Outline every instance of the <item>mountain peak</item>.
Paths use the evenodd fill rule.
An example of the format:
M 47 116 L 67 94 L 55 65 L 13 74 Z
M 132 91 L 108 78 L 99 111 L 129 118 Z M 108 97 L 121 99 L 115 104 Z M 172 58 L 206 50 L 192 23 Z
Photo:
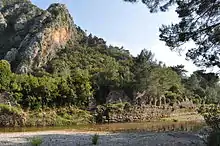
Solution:
M 32 71 L 32 69 L 41 67 L 54 57 L 59 50 L 65 47 L 68 41 L 74 40 L 75 34 L 75 28 L 71 17 L 68 10 L 65 5 L 56 3 L 51 5 L 47 10 L 43 10 L 32 4 L 31 4 L 29 0 L 12 0 L 8 1 L 4 0 L 0 0 L 2 4 L 2 8 L 0 11 L 0 40 L 1 38 L 0 47 L 0 59 L 4 59 L 11 63 L 12 67 L 12 70 L 18 73 L 27 73 Z

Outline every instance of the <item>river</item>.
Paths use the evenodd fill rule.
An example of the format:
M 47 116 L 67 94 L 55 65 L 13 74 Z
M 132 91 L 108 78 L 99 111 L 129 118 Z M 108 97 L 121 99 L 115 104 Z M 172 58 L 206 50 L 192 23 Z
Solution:
M 194 121 L 181 122 L 175 121 L 153 121 L 149 122 L 129 123 L 123 123 L 84 125 L 78 125 L 67 127 L 43 127 L 9 128 L 0 128 L 0 146 L 31 146 L 31 142 L 34 137 L 39 137 L 43 140 L 41 146 L 88 146 L 92 145 L 92 139 L 95 134 L 99 134 L 98 144 L 96 145 L 103 146 L 135 146 L 133 145 L 142 146 L 179 146 L 183 145 L 192 146 L 196 145 L 205 146 L 201 137 L 197 132 L 206 125 L 202 122 Z
M 100 124 L 80 125 L 69 126 L 53 127 L 25 127 L 19 128 L 21 127 L 13 128 L 0 128 L 0 132 L 2 133 L 9 132 L 26 132 L 45 131 L 63 130 L 88 131 L 93 131 L 112 132 L 119 132 L 138 131 L 147 131 L 156 132 L 175 131 L 195 131 L 201 128 L 205 125 L 203 122 L 199 121 L 183 121 L 179 122 L 173 121 L 151 121 L 147 122 L 127 123 L 120 123 Z

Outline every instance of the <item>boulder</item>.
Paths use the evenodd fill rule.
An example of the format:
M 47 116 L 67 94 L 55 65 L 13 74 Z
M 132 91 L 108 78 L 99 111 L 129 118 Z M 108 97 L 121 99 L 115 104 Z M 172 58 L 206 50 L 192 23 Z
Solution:
M 123 90 L 114 90 L 110 91 L 111 92 L 107 95 L 106 99 L 106 103 L 108 104 L 112 104 L 126 102 L 130 102 L 130 99 L 129 98 Z

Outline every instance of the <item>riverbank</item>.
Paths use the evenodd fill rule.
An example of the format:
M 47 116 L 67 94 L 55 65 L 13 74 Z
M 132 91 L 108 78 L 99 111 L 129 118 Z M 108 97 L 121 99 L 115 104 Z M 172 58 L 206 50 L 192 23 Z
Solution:
M 142 146 L 177 146 L 186 145 L 190 146 L 197 145 L 203 146 L 203 141 L 201 138 L 202 134 L 198 131 L 204 126 L 204 123 L 193 121 L 184 122 L 166 121 L 151 121 L 153 122 L 131 123 L 118 123 L 97 125 L 87 125 L 83 127 L 77 127 L 45 128 L 46 127 L 38 128 L 30 128 L 17 130 L 17 132 L 7 131 L 9 129 L 5 129 L 5 132 L 0 133 L 0 146 L 12 146 L 16 145 L 23 146 L 27 146 L 31 145 L 32 139 L 38 137 L 42 142 L 42 146 L 88 146 L 92 145 L 92 139 L 96 133 L 99 135 L 98 142 L 98 146 L 131 146 L 135 145 Z
M 36 110 L 27 110 L 25 111 L 19 107 L 15 107 L 3 104 L 0 104 L 0 127 L 39 127 L 46 126 L 44 127 L 51 126 L 67 126 L 74 125 L 87 124 L 94 123 L 93 118 L 93 117 L 89 111 L 78 109 L 80 108 L 74 107 L 52 108 L 48 108 Z
M 42 142 L 41 146 L 88 146 L 92 145 L 92 138 L 95 134 L 99 134 L 98 144 L 96 145 L 103 146 L 135 146 L 133 145 L 142 146 L 182 146 L 180 145 L 189 146 L 194 146 L 198 145 L 201 146 L 205 146 L 204 142 L 197 133 L 189 132 L 128 132 L 124 133 L 124 132 L 120 133 L 100 132 L 89 131 L 85 132 L 75 131 L 66 131 L 53 131 L 33 132 L 11 133 L 4 133 L 0 134 L 0 146 L 13 146 L 17 145 L 22 146 L 31 146 L 31 140 L 35 137 L 41 138 Z
M 112 104 L 104 106 L 99 106 L 91 111 L 85 110 L 80 109 L 76 107 L 54 108 L 48 108 L 36 110 L 24 110 L 19 107 L 15 107 L 7 105 L 0 104 L 0 127 L 37 127 L 46 126 L 44 127 L 53 126 L 67 126 L 87 124 L 96 123 L 112 123 L 143 122 L 155 120 L 163 120 L 186 121 L 202 121 L 203 117 L 197 113 L 196 108 L 175 108 L 171 106 L 164 107 L 146 106 L 132 106 L 126 103 L 121 103 L 119 104 Z

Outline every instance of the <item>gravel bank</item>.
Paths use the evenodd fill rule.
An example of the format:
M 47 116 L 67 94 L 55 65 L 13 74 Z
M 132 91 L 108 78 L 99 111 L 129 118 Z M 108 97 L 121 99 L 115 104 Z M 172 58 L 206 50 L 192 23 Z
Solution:
M 205 146 L 202 140 L 199 136 L 193 133 L 185 132 L 165 132 L 161 133 L 149 132 L 142 132 L 120 133 L 115 133 L 97 132 L 100 136 L 99 141 L 99 146 L 199 146 Z M 96 132 L 86 132 L 66 131 L 45 131 L 41 132 L 30 132 L 20 133 L 22 132 L 16 133 L 4 133 L 0 134 L 0 146 L 31 146 L 29 138 L 36 137 L 40 137 L 44 140 L 41 146 L 88 146 L 92 145 L 92 137 Z

